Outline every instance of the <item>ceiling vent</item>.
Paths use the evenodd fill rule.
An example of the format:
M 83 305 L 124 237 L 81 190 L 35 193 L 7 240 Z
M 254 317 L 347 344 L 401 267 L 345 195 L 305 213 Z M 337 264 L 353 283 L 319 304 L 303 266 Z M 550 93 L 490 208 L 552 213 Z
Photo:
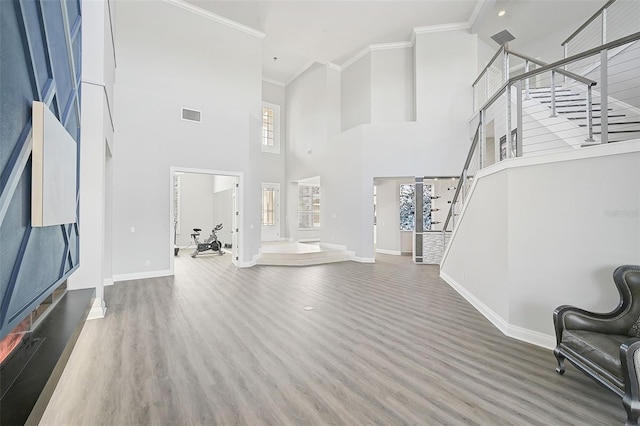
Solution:
M 183 106 L 182 111 L 182 120 L 190 121 L 195 122 L 201 122 L 201 111 L 185 108 Z
M 499 32 L 492 36 L 491 35 L 491 39 L 495 41 L 498 45 L 503 45 L 515 39 L 515 38 L 509 31 L 505 29 L 505 30 Z

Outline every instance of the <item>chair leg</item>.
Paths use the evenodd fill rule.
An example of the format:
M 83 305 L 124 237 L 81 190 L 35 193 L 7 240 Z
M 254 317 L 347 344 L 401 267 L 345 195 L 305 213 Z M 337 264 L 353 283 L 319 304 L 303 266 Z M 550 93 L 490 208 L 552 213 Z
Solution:
M 640 414 L 640 402 L 636 401 L 630 401 L 631 398 L 628 397 L 626 394 L 622 401 L 626 412 L 627 412 L 627 419 L 624 426 L 638 426 L 638 421 Z
M 554 351 L 553 351 L 558 363 L 558 368 L 557 366 L 555 370 L 558 374 L 563 375 L 565 371 L 565 366 L 564 364 L 565 358 L 560 352 L 558 348 L 555 348 Z

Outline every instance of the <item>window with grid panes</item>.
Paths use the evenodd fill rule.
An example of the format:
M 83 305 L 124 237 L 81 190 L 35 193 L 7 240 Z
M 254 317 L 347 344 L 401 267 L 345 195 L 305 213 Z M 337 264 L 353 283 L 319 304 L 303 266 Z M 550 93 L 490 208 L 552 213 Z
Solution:
M 262 113 L 262 151 L 266 152 L 279 154 L 280 150 L 279 132 L 280 108 L 278 105 L 266 103 L 263 102 Z
M 262 226 L 275 226 L 275 188 L 262 188 Z
M 304 184 L 299 184 L 298 205 L 299 229 L 315 229 L 320 228 L 320 185 Z

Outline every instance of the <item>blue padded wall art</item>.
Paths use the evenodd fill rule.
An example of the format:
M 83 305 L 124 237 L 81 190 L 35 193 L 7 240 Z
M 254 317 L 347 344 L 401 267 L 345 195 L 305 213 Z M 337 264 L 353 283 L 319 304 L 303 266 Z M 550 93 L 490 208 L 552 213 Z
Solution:
M 3 56 L 0 65 L 0 172 L 0 338 L 4 337 L 78 267 L 79 254 L 77 217 L 78 199 L 76 194 L 76 223 L 37 228 L 31 227 L 31 180 L 32 172 L 31 149 L 31 107 L 34 100 L 44 102 L 74 139 L 79 153 L 80 143 L 81 19 L 81 6 L 78 0 L 12 0 L 0 2 L 0 50 Z M 78 195 L 78 181 L 75 190 Z

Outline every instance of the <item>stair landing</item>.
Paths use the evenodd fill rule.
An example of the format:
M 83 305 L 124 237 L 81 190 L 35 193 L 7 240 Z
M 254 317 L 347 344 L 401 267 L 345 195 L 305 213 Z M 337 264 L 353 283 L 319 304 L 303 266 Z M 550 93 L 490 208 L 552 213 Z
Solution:
M 280 241 L 276 242 L 262 242 L 261 251 L 261 256 L 256 262 L 257 265 L 298 266 L 305 266 L 330 263 L 348 261 L 353 259 L 353 253 L 344 250 L 326 246 L 318 242 L 310 243 L 305 243 L 285 241 Z

